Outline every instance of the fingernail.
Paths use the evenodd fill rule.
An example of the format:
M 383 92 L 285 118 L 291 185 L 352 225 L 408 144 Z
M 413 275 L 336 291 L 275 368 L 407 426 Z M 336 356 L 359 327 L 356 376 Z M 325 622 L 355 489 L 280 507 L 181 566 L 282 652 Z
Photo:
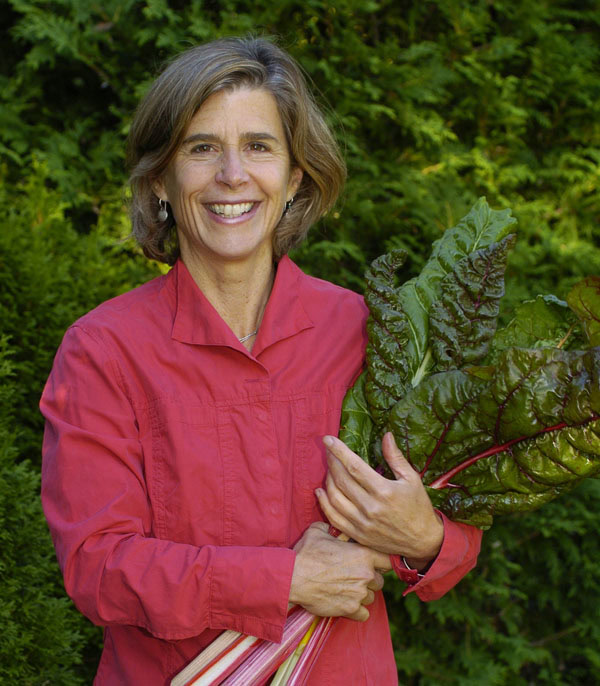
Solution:
M 316 490 L 315 488 L 315 493 L 317 497 L 319 497 L 323 494 L 323 490 L 321 488 L 317 488 Z
M 334 444 L 334 438 L 331 436 L 328 435 L 323 437 L 323 443 L 328 447 L 332 447 Z

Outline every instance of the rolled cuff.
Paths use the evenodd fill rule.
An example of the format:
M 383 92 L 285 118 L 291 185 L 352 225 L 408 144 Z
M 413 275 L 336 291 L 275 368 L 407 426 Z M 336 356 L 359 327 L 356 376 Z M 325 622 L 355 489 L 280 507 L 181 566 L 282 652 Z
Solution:
M 211 575 L 209 621 L 211 629 L 230 629 L 271 641 L 280 642 L 287 615 L 288 602 L 295 559 L 295 551 L 285 548 L 228 546 L 217 548 Z
M 444 527 L 444 536 L 441 548 L 436 558 L 424 575 L 418 574 L 416 570 L 407 570 L 400 556 L 391 556 L 392 565 L 400 579 L 409 584 L 403 595 L 414 591 L 421 600 L 426 601 L 436 600 L 441 597 L 458 583 L 476 564 L 481 545 L 482 531 L 470 525 L 454 522 L 449 519 L 442 513 L 436 510 L 442 519 Z

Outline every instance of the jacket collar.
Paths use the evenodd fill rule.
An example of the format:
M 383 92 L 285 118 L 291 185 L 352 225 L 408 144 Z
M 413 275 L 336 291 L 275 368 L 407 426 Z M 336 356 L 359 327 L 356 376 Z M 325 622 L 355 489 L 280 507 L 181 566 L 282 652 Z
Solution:
M 208 345 L 225 346 L 237 349 L 249 354 L 197 285 L 184 263 L 179 259 L 168 276 L 176 295 L 175 313 L 172 331 L 172 338 L 181 342 L 198 345 Z M 302 288 L 301 279 L 305 274 L 285 255 L 278 264 L 272 291 L 268 301 L 252 352 L 253 358 L 269 346 L 314 325 L 307 313 L 302 300 Z

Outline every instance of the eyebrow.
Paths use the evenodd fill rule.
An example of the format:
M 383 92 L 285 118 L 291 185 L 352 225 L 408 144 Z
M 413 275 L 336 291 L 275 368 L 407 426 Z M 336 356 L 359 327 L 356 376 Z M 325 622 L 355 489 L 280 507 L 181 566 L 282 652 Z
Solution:
M 217 143 L 221 142 L 219 137 L 215 134 L 203 133 L 199 132 L 191 135 L 184 139 L 183 144 L 186 145 L 192 143 L 200 142 Z M 242 142 L 245 142 L 259 140 L 263 140 L 279 142 L 277 138 L 271 134 L 266 132 L 246 132 L 241 135 Z

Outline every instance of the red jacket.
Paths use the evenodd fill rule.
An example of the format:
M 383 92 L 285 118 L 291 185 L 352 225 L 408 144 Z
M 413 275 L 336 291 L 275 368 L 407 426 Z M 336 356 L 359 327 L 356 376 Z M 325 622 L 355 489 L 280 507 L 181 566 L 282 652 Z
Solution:
M 285 256 L 279 264 L 274 285 L 252 353 L 246 350 L 203 295 L 181 261 L 167 275 L 101 305 L 74 324 L 65 335 L 40 404 L 47 421 L 44 443 L 42 499 L 68 592 L 80 610 L 95 623 L 106 626 L 104 649 L 95 684 L 100 685 L 167 685 L 172 677 L 224 628 L 278 641 L 285 619 L 295 554 L 291 549 L 311 522 L 323 519 L 313 491 L 323 483 L 327 465 L 321 436 L 337 433 L 343 397 L 364 363 L 366 307 L 358 295 L 304 274 Z M 310 684 L 396 684 L 397 680 L 385 606 L 380 592 L 365 624 L 340 619 L 311 676 Z M 454 585 L 475 563 L 480 541 L 479 530 L 446 521 L 443 549 L 425 577 L 412 587 L 424 601 L 437 598 Z

